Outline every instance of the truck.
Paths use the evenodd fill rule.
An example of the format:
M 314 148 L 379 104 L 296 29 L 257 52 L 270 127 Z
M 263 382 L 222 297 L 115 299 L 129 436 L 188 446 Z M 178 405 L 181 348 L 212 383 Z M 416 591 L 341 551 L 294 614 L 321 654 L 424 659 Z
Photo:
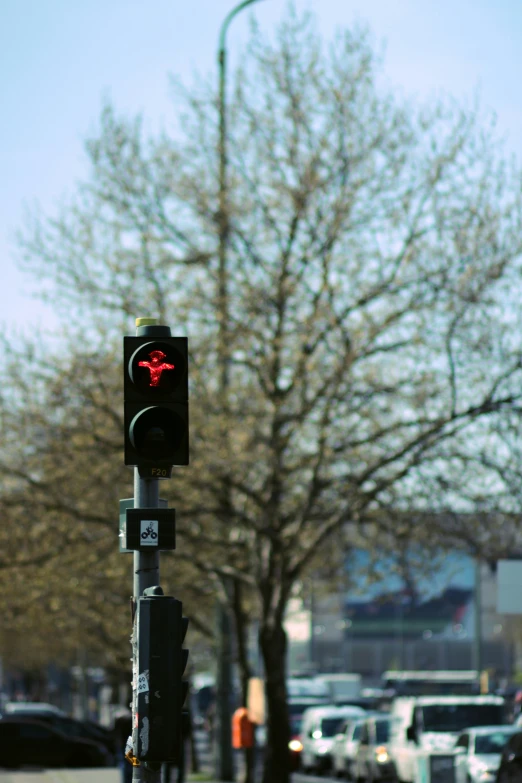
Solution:
M 460 733 L 468 727 L 501 725 L 505 723 L 505 707 L 504 698 L 497 696 L 440 696 L 398 697 L 392 703 L 390 714 L 392 722 L 389 752 L 395 766 L 397 779 L 405 783 L 413 783 L 416 779 L 416 773 L 419 757 L 430 753 L 453 752 L 454 745 Z
M 361 698 L 361 675 L 354 673 L 327 673 L 316 675 L 316 680 L 318 680 L 326 686 L 332 704 L 339 705 L 357 703 Z
M 398 671 L 390 670 L 384 672 L 382 676 L 382 687 L 385 692 L 390 692 L 394 696 L 461 695 L 479 695 L 481 691 L 480 686 L 480 672 L 476 670 L 433 670 L 429 671 L 415 670 L 404 670 Z

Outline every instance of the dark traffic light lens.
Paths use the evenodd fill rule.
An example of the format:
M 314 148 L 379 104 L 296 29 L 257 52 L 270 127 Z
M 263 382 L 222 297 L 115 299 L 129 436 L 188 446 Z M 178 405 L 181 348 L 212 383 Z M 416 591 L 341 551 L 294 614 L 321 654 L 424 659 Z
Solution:
M 175 456 L 186 431 L 186 424 L 174 411 L 158 406 L 147 408 L 136 415 L 130 425 L 129 431 L 131 443 L 142 458 L 161 461 L 167 461 Z

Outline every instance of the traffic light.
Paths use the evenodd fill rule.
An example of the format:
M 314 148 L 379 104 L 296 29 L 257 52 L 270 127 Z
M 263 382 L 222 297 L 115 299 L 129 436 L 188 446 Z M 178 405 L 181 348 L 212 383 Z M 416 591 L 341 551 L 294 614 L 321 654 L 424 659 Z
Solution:
M 172 337 L 168 326 L 151 325 L 139 328 L 137 337 L 124 337 L 124 417 L 125 439 L 125 464 L 137 466 L 142 478 L 170 478 L 172 465 L 188 465 L 188 356 L 187 337 Z
M 138 646 L 133 686 L 137 692 L 137 720 L 133 730 L 133 746 L 138 759 L 151 762 L 179 762 L 180 758 L 184 716 L 182 710 L 189 684 L 182 679 L 188 657 L 188 651 L 182 648 L 188 625 L 188 619 L 182 616 L 182 603 L 173 597 L 163 595 L 162 587 L 156 586 L 146 590 L 137 602 L 136 627 Z

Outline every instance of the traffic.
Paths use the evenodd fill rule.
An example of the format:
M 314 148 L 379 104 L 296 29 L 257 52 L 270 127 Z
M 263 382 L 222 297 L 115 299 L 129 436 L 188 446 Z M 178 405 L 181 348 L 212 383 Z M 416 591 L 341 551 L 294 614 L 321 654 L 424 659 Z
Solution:
M 310 783 L 342 779 L 356 783 L 522 783 L 522 714 L 515 715 L 514 704 L 501 695 L 480 693 L 479 680 L 468 672 L 402 672 L 383 675 L 382 688 L 365 689 L 358 674 L 288 678 L 287 683 L 291 735 L 289 754 L 294 783 Z M 0 717 L 0 768 L 114 768 L 121 763 L 122 737 L 93 722 L 76 720 L 50 704 L 11 702 L 3 705 Z M 255 742 L 261 760 L 266 740 L 263 724 L 255 726 Z M 203 744 L 201 761 L 212 750 L 199 723 L 196 735 Z
M 503 695 L 480 693 L 480 681 L 476 672 L 384 672 L 381 689 L 374 689 L 371 696 L 362 688 L 352 690 L 352 695 L 340 696 L 329 686 L 319 698 L 317 691 L 321 678 L 302 678 L 299 691 L 304 694 L 308 683 L 316 703 L 305 706 L 297 721 L 295 710 L 292 717 L 293 735 L 290 745 L 295 783 L 312 783 L 314 779 L 343 779 L 357 783 L 506 783 L 522 783 L 522 717 L 514 717 L 513 706 Z M 290 696 L 290 706 L 295 697 Z

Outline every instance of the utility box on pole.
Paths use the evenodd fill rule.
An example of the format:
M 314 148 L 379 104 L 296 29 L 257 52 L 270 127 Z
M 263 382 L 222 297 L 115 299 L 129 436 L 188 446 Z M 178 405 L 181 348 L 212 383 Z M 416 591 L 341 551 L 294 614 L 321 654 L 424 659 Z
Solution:
M 137 707 L 138 723 L 133 729 L 133 744 L 139 761 L 178 763 L 180 758 L 182 735 L 182 710 L 188 684 L 182 679 L 189 652 L 183 649 L 183 642 L 189 621 L 182 617 L 182 603 L 175 598 L 163 595 L 160 586 L 147 589 L 144 595 L 138 599 L 136 622 L 138 645 L 134 674 L 135 685 L 138 697 Z

